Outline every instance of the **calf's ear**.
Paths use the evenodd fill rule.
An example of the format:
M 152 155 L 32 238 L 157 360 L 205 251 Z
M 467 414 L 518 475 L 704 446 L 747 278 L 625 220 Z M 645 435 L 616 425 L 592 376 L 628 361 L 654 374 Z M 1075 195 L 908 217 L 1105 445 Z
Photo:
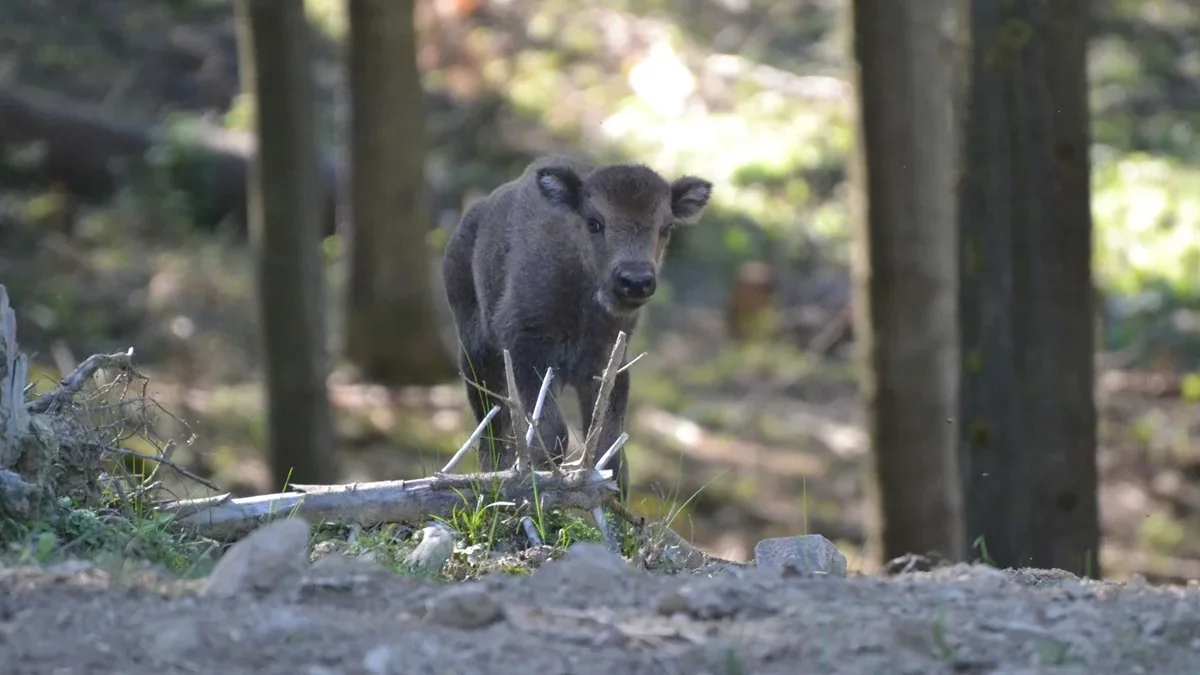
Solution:
M 672 182 L 671 189 L 672 202 L 671 206 L 673 215 L 678 219 L 686 223 L 694 222 L 705 208 L 711 195 L 712 185 L 709 181 L 698 177 L 690 176 L 684 176 Z
M 553 205 L 573 211 L 578 211 L 582 205 L 582 182 L 579 176 L 571 169 L 566 167 L 552 166 L 538 169 L 536 173 L 536 183 L 542 195 Z

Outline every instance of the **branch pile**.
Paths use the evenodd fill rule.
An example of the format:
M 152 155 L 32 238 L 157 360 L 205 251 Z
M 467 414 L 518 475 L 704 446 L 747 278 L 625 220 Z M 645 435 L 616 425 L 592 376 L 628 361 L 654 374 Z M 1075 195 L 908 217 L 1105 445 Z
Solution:
M 536 432 L 555 372 L 548 368 L 530 417 L 512 384 L 512 362 L 506 349 L 504 356 L 512 395 L 503 399 L 514 422 L 515 437 L 505 455 L 509 469 L 487 473 L 457 474 L 450 473 L 482 435 L 491 419 L 500 412 L 500 406 L 493 407 L 450 461 L 431 478 L 324 486 L 294 485 L 289 492 L 234 499 L 226 495 L 160 504 L 159 508 L 205 536 L 217 539 L 234 539 L 281 515 L 298 515 L 311 522 L 346 519 L 365 527 L 386 523 L 414 523 L 436 518 L 450 518 L 456 508 L 470 508 L 483 496 L 485 503 L 510 505 L 525 513 L 554 510 L 576 510 L 590 513 L 606 536 L 610 534 L 602 508 L 617 491 L 611 470 L 603 469 L 629 438 L 625 433 L 598 458 L 599 421 L 603 420 L 613 382 L 625 353 L 626 335 L 620 333 L 604 374 L 593 418 L 597 423 L 588 432 L 580 458 L 561 467 L 554 465 Z M 534 544 L 541 544 L 531 525 L 526 527 Z
M 16 319 L 4 286 L 0 284 L 0 513 L 20 522 L 32 521 L 57 499 L 66 499 L 77 508 L 100 508 L 116 501 L 127 502 L 159 487 L 158 470 L 167 465 L 193 479 L 200 480 L 169 460 L 175 445 L 160 442 L 155 433 L 157 405 L 145 395 L 146 378 L 131 367 L 132 352 L 90 356 L 47 393 L 27 401 L 34 384 L 29 382 L 29 359 L 18 350 Z M 138 458 L 155 467 L 147 476 L 127 471 L 126 463 L 136 465 Z M 154 447 L 153 455 L 123 447 L 136 436 L 144 447 Z
M 529 514 L 559 510 L 590 512 L 611 546 L 616 544 L 603 512 L 606 505 L 622 520 L 636 526 L 649 541 L 650 557 L 663 558 L 682 567 L 699 568 L 707 558 L 664 525 L 644 523 L 614 499 L 617 489 L 611 470 L 604 468 L 629 438 L 625 433 L 601 453 L 597 443 L 611 388 L 625 355 L 626 337 L 622 332 L 614 345 L 587 433 L 578 459 L 554 466 L 536 431 L 555 372 L 547 370 L 531 416 L 515 394 L 504 400 L 518 432 L 509 449 L 511 468 L 487 473 L 454 474 L 450 472 L 473 447 L 501 406 L 494 407 L 444 468 L 427 478 L 327 486 L 293 485 L 289 492 L 234 499 L 228 493 L 199 499 L 157 501 L 152 508 L 171 516 L 177 524 L 202 536 L 226 541 L 236 539 L 274 518 L 297 515 L 311 522 L 348 520 L 366 528 L 387 523 L 417 523 L 452 518 L 456 510 L 483 504 L 514 508 L 533 544 L 541 544 Z M 89 357 L 47 393 L 31 399 L 28 358 L 17 350 L 15 318 L 4 287 L 0 285 L 0 480 L 0 512 L 20 521 L 32 521 L 51 501 L 68 497 L 75 508 L 118 508 L 164 491 L 157 474 L 164 466 L 217 492 L 217 487 L 172 462 L 174 442 L 160 443 L 155 433 L 154 404 L 145 394 L 146 379 L 130 364 L 133 351 Z M 147 476 L 125 470 L 130 458 L 155 467 Z M 125 447 L 134 436 L 158 450 L 152 455 Z

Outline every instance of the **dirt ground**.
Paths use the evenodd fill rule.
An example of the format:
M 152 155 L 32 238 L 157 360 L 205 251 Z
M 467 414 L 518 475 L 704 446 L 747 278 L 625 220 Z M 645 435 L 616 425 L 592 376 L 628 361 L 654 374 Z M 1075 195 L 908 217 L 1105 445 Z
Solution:
M 713 575 L 654 575 L 589 550 L 589 555 L 550 561 L 529 576 L 493 575 L 464 585 L 402 577 L 372 562 L 338 556 L 324 558 L 269 593 L 219 598 L 197 594 L 198 582 L 112 582 L 107 573 L 82 563 L 0 570 L 0 660 L 11 675 L 58 673 L 219 673 L 481 673 L 595 674 L 876 673 L 923 675 L 939 673 L 1195 673 L 1200 646 L 1200 586 L 1157 588 L 1136 579 L 1128 584 L 1082 581 L 1064 573 L 957 566 L 891 577 L 815 577 L 755 568 L 730 568 Z

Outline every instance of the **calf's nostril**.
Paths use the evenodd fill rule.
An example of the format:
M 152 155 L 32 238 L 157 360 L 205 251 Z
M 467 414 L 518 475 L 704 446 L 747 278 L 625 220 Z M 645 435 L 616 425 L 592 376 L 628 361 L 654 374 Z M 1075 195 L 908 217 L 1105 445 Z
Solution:
M 623 292 L 632 297 L 647 297 L 653 293 L 655 289 L 655 277 L 651 274 L 633 274 L 629 275 L 621 275 L 619 279 Z

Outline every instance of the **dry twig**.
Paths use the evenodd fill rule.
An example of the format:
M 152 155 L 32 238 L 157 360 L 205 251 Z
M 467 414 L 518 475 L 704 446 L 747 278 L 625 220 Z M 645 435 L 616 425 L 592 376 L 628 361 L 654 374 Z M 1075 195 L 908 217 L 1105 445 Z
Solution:
M 487 426 L 492 419 L 501 410 L 500 406 L 494 406 L 479 424 L 467 440 L 441 470 L 435 473 L 435 475 L 440 475 L 448 473 L 460 462 L 462 458 L 477 441 L 482 435 Z
M 89 357 L 74 370 L 61 380 L 55 389 L 43 395 L 27 405 L 27 410 L 32 413 L 45 413 L 72 401 L 94 375 L 100 369 L 110 369 L 137 374 L 130 363 L 134 352 L 131 346 L 125 353 L 104 354 L 95 354 Z
M 131 457 L 156 464 L 160 466 L 166 466 L 183 476 L 215 491 L 220 491 L 219 487 L 210 481 L 182 467 L 165 456 L 150 455 L 123 448 L 97 443 L 89 443 L 85 445 L 96 451 Z M 158 467 L 147 477 L 147 481 L 153 479 Z

